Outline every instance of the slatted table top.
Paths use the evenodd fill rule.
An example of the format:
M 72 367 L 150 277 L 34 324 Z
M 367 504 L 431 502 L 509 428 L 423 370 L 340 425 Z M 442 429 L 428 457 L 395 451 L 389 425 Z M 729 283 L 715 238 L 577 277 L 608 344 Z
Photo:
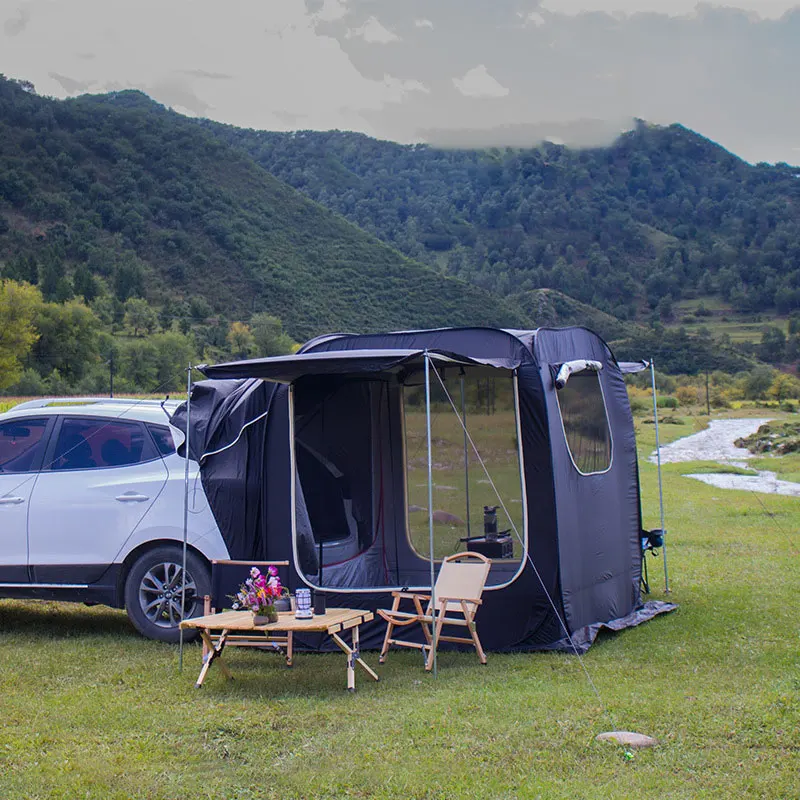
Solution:
M 342 608 L 330 608 L 322 615 L 315 615 L 309 619 L 297 619 L 292 611 L 278 613 L 279 622 L 254 626 L 252 613 L 248 611 L 229 611 L 185 620 L 180 624 L 183 629 L 266 631 L 295 631 L 336 633 L 372 620 L 374 616 L 371 611 Z

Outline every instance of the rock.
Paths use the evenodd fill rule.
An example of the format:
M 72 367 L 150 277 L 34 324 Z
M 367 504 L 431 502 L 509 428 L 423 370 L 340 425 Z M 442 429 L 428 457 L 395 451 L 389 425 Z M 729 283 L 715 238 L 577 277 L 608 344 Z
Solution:
M 457 527 L 465 527 L 465 522 L 457 516 L 448 512 L 440 510 L 434 510 L 433 515 L 433 522 L 439 524 L 444 524 Z
M 614 731 L 610 732 L 605 732 L 600 734 L 595 737 L 597 741 L 605 741 L 636 748 L 653 747 L 659 743 L 656 739 L 642 734 L 626 731 Z
M 412 505 L 409 505 L 408 509 L 409 513 L 419 512 L 423 511 L 427 511 L 427 509 L 428 508 L 417 505 Z

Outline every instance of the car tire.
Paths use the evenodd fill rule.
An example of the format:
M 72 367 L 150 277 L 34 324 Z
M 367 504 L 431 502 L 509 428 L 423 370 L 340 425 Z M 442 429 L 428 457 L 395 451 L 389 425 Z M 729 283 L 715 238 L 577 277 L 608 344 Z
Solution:
M 134 562 L 126 578 L 124 592 L 126 611 L 135 628 L 146 638 L 173 643 L 179 641 L 180 635 L 179 625 L 181 611 L 182 567 L 182 548 L 177 545 L 163 545 L 147 551 Z M 211 585 L 209 568 L 206 562 L 194 552 L 188 551 L 186 558 L 186 598 L 184 612 L 186 618 L 202 615 L 204 596 L 210 594 Z M 196 638 L 196 632 L 185 632 L 184 641 Z

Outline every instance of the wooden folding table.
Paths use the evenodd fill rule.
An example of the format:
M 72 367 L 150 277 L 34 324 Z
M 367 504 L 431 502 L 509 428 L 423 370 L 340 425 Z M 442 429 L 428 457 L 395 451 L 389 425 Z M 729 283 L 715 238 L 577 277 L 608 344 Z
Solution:
M 212 663 L 217 660 L 224 674 L 231 680 L 232 675 L 221 658 L 228 636 L 241 637 L 251 633 L 255 645 L 262 634 L 266 637 L 265 644 L 269 644 L 270 637 L 277 633 L 285 633 L 287 666 L 291 667 L 293 662 L 293 633 L 326 633 L 347 656 L 347 689 L 355 691 L 355 665 L 359 665 L 378 682 L 379 676 L 360 658 L 359 643 L 359 625 L 373 620 L 373 613 L 365 610 L 333 608 L 323 614 L 307 619 L 297 619 L 294 612 L 280 612 L 278 622 L 255 626 L 250 611 L 229 611 L 186 620 L 181 623 L 181 628 L 198 630 L 206 647 L 206 653 L 201 670 L 195 685 L 200 688 Z M 352 644 L 348 645 L 341 636 L 347 630 L 351 631 Z M 212 631 L 220 633 L 212 638 Z

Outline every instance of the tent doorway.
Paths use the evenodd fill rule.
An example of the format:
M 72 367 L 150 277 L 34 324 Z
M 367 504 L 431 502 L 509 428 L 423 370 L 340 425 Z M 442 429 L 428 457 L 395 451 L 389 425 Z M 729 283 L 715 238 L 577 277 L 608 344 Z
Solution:
M 292 385 L 293 450 L 296 473 L 294 538 L 299 568 L 308 583 L 322 589 L 368 590 L 423 586 L 430 583 L 429 513 L 428 509 L 425 389 L 418 373 L 374 379 L 337 375 L 305 376 Z M 511 372 L 467 367 L 437 371 L 431 385 L 434 486 L 434 560 L 473 546 L 464 540 L 484 534 L 484 506 L 499 506 L 494 487 L 501 493 L 504 507 L 497 512 L 499 531 L 515 529 L 525 545 L 511 532 L 508 552 L 495 560 L 487 587 L 507 585 L 519 572 L 527 545 L 516 380 Z

